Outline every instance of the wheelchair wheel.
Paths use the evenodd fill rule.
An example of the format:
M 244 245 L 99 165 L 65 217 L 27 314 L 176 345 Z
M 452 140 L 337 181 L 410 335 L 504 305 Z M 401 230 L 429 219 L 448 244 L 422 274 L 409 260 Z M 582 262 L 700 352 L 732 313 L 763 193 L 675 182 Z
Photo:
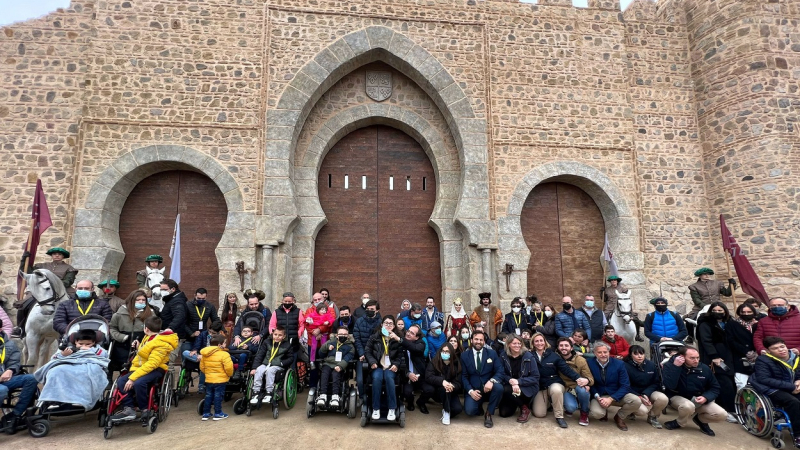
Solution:
M 366 412 L 362 412 L 361 415 L 360 426 L 362 427 L 366 427 L 367 423 L 367 414 Z
M 200 400 L 197 406 L 197 411 L 198 415 L 202 415 L 203 413 L 203 409 L 205 401 L 204 399 L 202 400 Z
M 233 410 L 234 414 L 239 415 L 245 413 L 247 409 L 246 404 L 246 399 L 244 398 L 239 398 L 234 402 L 233 406 Z
M 171 372 L 167 372 L 164 376 L 159 394 L 158 405 L 158 412 L 157 416 L 159 421 L 162 422 L 166 421 L 170 411 L 173 396 L 171 387 L 172 377 Z
M 278 405 L 273 405 L 272 413 L 273 417 L 273 419 L 278 419 L 279 415 L 279 408 L 276 406 Z
M 347 410 L 347 417 L 351 419 L 356 418 L 357 408 L 357 395 L 355 390 L 351 390 L 349 396 Z
M 782 439 L 774 438 L 775 437 L 771 438 L 770 442 L 773 447 L 777 449 L 782 449 L 786 447 L 785 443 Z
M 49 420 L 45 419 L 38 419 L 30 424 L 29 429 L 29 434 L 34 438 L 42 438 L 47 436 L 51 430 L 51 426 Z
M 188 393 L 191 377 L 191 373 L 184 368 L 182 368 L 179 375 L 178 385 L 176 390 L 178 399 L 184 399 Z
M 295 405 L 297 393 L 298 380 L 297 379 L 297 373 L 293 369 L 289 369 L 286 373 L 284 382 L 283 387 L 283 400 L 284 404 L 287 409 L 291 409 Z
M 401 412 L 399 415 L 399 424 L 401 428 L 405 428 L 406 416 L 405 412 Z
M 740 423 L 745 429 L 749 433 L 757 437 L 765 437 L 771 432 L 774 426 L 774 417 L 772 405 L 768 398 L 758 393 L 751 386 L 746 386 L 738 391 L 735 398 L 735 405 L 736 415 Z
M 110 426 L 106 427 L 105 427 L 103 431 L 103 435 L 104 439 L 109 439 L 112 437 L 113 431 L 112 433 L 113 428 Z
M 151 434 L 155 433 L 157 429 L 159 421 L 158 422 L 158 417 L 153 416 L 149 420 L 147 426 L 148 433 Z

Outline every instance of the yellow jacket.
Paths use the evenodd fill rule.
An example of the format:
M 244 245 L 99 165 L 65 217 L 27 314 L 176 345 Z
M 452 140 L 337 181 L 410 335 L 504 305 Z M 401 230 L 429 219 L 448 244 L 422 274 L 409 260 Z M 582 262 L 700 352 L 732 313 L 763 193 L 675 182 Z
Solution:
M 168 370 L 169 355 L 179 344 L 179 339 L 176 333 L 169 332 L 156 335 L 151 339 L 147 335 L 138 348 L 137 354 L 134 358 L 131 364 L 129 380 L 134 381 L 160 367 L 164 370 Z
M 205 379 L 206 383 L 227 383 L 229 379 L 233 374 L 234 368 L 232 360 L 227 350 L 216 346 L 209 346 L 201 349 L 200 369 L 205 375 Z

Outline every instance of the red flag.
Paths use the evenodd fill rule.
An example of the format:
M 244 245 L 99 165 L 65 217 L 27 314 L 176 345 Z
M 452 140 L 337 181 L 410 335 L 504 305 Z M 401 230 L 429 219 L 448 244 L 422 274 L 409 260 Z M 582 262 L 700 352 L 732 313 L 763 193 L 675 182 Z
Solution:
M 742 290 L 762 303 L 768 304 L 769 298 L 760 280 L 754 270 L 748 259 L 742 252 L 740 247 L 728 229 L 722 215 L 720 215 L 720 224 L 723 247 L 731 256 Z
M 22 271 L 27 272 L 30 267 L 33 266 L 41 235 L 52 225 L 52 221 L 40 179 L 37 183 L 32 208 L 32 224 L 28 239 L 25 246 L 25 251 L 29 253 L 27 259 L 23 257 Z M 24 279 L 18 273 L 18 298 L 21 299 L 24 292 Z

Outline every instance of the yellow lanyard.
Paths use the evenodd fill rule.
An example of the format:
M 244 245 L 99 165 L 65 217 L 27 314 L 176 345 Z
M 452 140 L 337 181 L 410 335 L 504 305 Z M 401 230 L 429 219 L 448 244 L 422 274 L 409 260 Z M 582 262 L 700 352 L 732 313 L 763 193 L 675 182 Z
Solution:
M 389 353 L 388 344 L 385 338 L 382 338 L 383 343 L 385 350 L 385 355 L 388 356 L 389 356 Z
M 88 314 L 91 310 L 93 306 L 94 300 L 92 300 L 92 301 L 88 307 L 84 313 L 84 311 L 81 307 L 79 302 L 80 301 L 76 300 L 76 304 L 78 309 L 82 316 L 84 316 Z
M 337 338 L 336 349 L 337 353 L 338 352 L 341 345 L 344 345 L 342 344 L 338 341 L 338 340 Z
M 534 312 L 534 314 L 537 320 L 540 324 L 543 323 L 544 314 L 543 312 L 539 313 Z
M 517 317 L 518 315 L 516 314 L 512 314 L 513 317 L 515 321 L 517 328 L 521 327 L 520 326 L 521 320 L 521 314 L 519 314 L 519 318 Z
M 3 350 L 1 354 L 0 355 L 0 364 L 3 364 L 5 359 L 6 351 L 4 344 L 5 342 L 3 338 L 0 338 L 0 344 L 4 345 L 3 346 Z
M 202 321 L 203 319 L 203 317 L 206 311 L 206 307 L 203 308 L 203 312 L 201 314 L 199 309 L 195 304 L 195 308 L 199 317 L 199 321 Z
M 779 362 L 788 368 L 793 372 L 797 369 L 798 365 L 799 362 L 800 364 L 800 357 L 795 357 L 794 361 L 793 366 L 791 366 L 783 360 L 779 359 L 768 353 L 767 352 L 767 356 Z
M 244 347 L 246 343 L 250 341 L 253 338 L 251 337 L 245 340 L 246 341 L 241 342 L 237 348 L 241 349 L 242 348 Z
M 271 355 L 269 361 L 270 365 L 276 355 L 279 349 L 280 344 L 279 343 L 277 348 L 274 342 L 273 342 L 271 351 Z

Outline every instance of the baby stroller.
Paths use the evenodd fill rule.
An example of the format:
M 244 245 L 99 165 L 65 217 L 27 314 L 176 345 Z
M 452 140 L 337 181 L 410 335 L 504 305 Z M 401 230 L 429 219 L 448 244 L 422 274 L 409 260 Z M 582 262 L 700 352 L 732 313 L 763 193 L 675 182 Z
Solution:
M 99 410 L 98 423 L 102 424 L 105 420 L 104 415 L 106 407 L 105 402 L 108 386 L 106 382 L 98 388 L 103 390 L 93 407 L 86 408 L 78 404 L 52 401 L 37 401 L 37 406 L 33 413 L 29 413 L 26 419 L 30 435 L 35 438 L 41 438 L 47 436 L 51 429 L 51 422 L 53 418 L 83 414 L 90 411 Z M 69 325 L 65 337 L 65 344 L 74 347 L 78 333 L 84 330 L 90 330 L 95 332 L 97 345 L 107 349 L 111 343 L 108 324 L 102 316 L 89 314 L 75 319 Z M 88 386 L 84 386 L 90 390 L 97 390 L 99 385 L 90 381 Z M 106 357 L 103 369 L 106 378 L 108 361 Z M 76 386 L 68 393 L 73 394 L 80 391 Z M 53 382 L 52 375 L 48 374 L 46 382 Z M 78 366 L 68 365 L 64 368 L 73 368 Z
M 246 399 L 248 396 L 248 387 L 253 385 L 249 374 L 255 355 L 255 354 L 246 350 L 232 350 L 229 352 L 234 364 L 234 374 L 227 383 L 225 388 L 224 401 L 229 401 L 235 394 L 242 393 L 243 397 L 238 399 L 234 402 L 233 409 L 235 414 L 240 415 L 246 412 Z M 262 313 L 257 311 L 247 311 L 239 318 L 242 324 L 249 327 L 254 330 L 254 335 L 260 335 L 266 329 L 267 325 L 266 321 Z M 244 366 L 239 368 L 239 355 L 250 353 Z M 198 414 L 202 415 L 205 398 L 203 398 L 198 402 L 197 409 Z
M 660 379 L 663 380 L 663 364 L 666 361 L 677 351 L 685 346 L 684 342 L 673 340 L 666 341 L 663 341 L 651 344 L 651 359 L 657 366 L 659 373 Z M 662 391 L 663 393 L 665 388 L 662 380 Z

